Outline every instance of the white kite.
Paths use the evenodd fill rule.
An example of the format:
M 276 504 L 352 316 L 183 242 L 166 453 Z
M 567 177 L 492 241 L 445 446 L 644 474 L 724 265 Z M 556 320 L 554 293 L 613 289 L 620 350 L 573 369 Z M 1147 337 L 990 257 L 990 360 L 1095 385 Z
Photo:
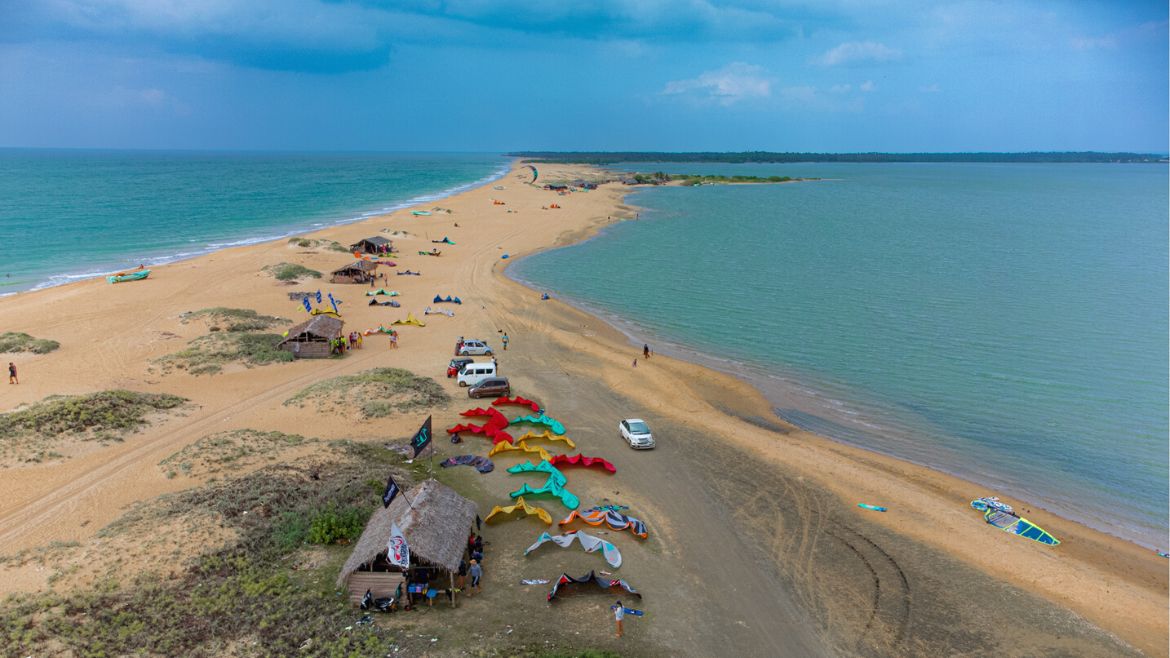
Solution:
M 525 551 L 525 556 L 547 542 L 551 542 L 563 548 L 569 547 L 576 538 L 586 553 L 592 553 L 601 550 L 606 561 L 614 568 L 620 568 L 622 561 L 620 551 L 612 544 L 601 539 L 580 531 L 573 531 L 560 535 L 551 535 L 545 532 L 540 535 L 535 543 Z

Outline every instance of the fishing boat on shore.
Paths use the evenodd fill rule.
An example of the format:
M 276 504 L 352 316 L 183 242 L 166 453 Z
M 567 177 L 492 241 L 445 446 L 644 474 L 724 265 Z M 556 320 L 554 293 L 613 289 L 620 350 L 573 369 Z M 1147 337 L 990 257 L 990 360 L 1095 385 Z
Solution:
M 125 272 L 120 272 L 106 277 L 110 284 L 146 279 L 152 271 L 148 269 L 142 269 L 137 271 Z

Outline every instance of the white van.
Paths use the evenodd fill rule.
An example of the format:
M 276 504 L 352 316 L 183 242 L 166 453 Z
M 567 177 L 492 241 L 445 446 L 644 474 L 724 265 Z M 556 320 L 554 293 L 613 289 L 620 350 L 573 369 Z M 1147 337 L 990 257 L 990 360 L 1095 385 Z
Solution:
M 459 386 L 473 386 L 478 384 L 485 379 L 497 376 L 496 365 L 492 362 L 473 362 L 466 365 L 459 373 L 457 379 Z

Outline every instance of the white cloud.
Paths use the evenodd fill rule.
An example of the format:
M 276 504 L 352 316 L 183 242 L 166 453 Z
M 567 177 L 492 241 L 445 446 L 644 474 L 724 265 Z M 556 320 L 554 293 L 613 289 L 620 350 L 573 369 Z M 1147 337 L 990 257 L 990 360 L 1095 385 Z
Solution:
M 859 85 L 859 90 L 863 92 L 870 92 L 875 91 L 876 87 L 875 83 L 871 80 L 868 80 Z
M 716 70 L 704 72 L 695 78 L 668 82 L 661 93 L 665 95 L 693 95 L 700 99 L 719 103 L 725 107 L 747 99 L 771 97 L 771 81 L 762 67 L 739 62 L 735 62 Z
M 822 66 L 834 66 L 865 62 L 881 62 L 894 61 L 900 59 L 902 55 L 901 51 L 871 40 L 861 42 L 845 42 L 831 49 L 815 60 Z

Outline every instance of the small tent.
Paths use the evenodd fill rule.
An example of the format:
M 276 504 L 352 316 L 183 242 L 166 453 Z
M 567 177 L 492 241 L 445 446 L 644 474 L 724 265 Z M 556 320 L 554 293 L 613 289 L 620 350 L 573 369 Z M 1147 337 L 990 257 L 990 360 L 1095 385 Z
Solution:
M 331 279 L 332 283 L 368 283 L 374 279 L 377 267 L 377 263 L 364 260 L 355 260 L 350 263 L 332 272 Z
M 296 358 L 328 358 L 331 353 L 331 342 L 341 336 L 343 325 L 343 321 L 331 315 L 319 314 L 291 328 L 287 331 L 283 340 L 276 345 L 278 349 L 292 352 Z
M 388 508 L 379 507 L 372 515 L 338 577 L 335 585 L 347 588 L 352 603 L 358 603 L 368 589 L 377 598 L 393 596 L 404 575 L 401 568 L 388 564 L 386 555 L 392 524 L 401 530 L 409 548 L 412 576 L 425 571 L 433 587 L 454 589 L 453 578 L 466 552 L 468 535 L 474 530 L 477 513 L 476 504 L 435 480 L 428 480 L 396 497 Z
M 350 251 L 368 254 L 389 254 L 393 249 L 393 245 L 392 241 L 380 236 L 375 236 L 362 239 L 350 246 Z

